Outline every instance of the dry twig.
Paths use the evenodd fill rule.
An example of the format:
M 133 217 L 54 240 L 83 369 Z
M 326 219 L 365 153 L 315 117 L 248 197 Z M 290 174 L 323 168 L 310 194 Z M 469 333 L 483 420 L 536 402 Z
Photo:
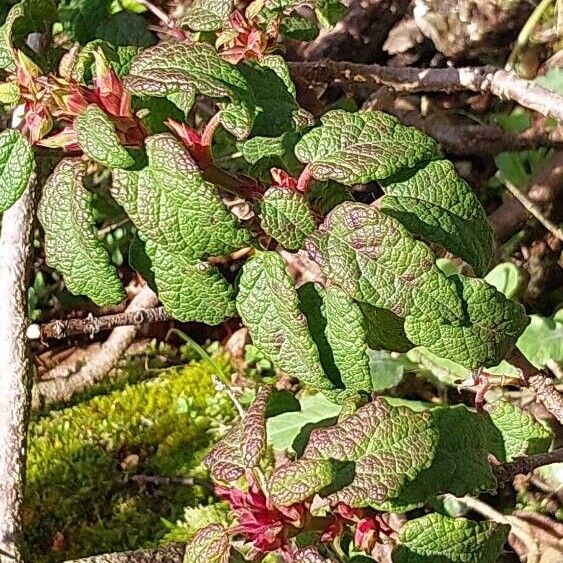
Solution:
M 563 122 L 563 97 L 529 80 L 523 79 L 510 72 L 490 66 L 453 68 L 430 69 L 407 67 L 388 67 L 375 64 L 370 65 L 328 60 L 316 62 L 296 62 L 288 63 L 292 73 L 300 83 L 314 82 L 328 84 L 334 83 L 344 85 L 348 90 L 360 87 L 364 92 L 367 86 L 372 89 L 381 86 L 387 86 L 398 92 L 404 93 L 423 92 L 444 92 L 469 91 L 492 94 L 502 99 L 515 101 L 521 105 Z
M 154 549 L 139 550 L 121 553 L 114 553 L 89 557 L 77 560 L 68 561 L 65 563 L 182 563 L 184 559 L 185 545 L 178 543 L 173 543 Z

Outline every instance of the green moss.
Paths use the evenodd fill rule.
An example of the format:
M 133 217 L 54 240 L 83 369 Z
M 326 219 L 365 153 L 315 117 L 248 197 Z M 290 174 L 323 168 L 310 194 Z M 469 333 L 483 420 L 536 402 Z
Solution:
M 30 447 L 28 463 L 28 482 L 25 505 L 25 542 L 29 549 L 26 560 L 42 563 L 49 563 L 92 554 L 129 549 L 157 543 L 168 530 L 163 520 L 174 521 L 181 517 L 185 507 L 206 504 L 208 492 L 198 486 L 148 486 L 143 489 L 126 477 L 131 473 L 160 475 L 193 475 L 216 430 L 232 418 L 232 409 L 227 398 L 216 396 L 211 382 L 210 369 L 206 363 L 193 363 L 178 370 L 163 371 L 154 379 L 137 383 L 90 399 L 73 407 L 50 413 L 33 422 L 30 433 Z M 65 540 L 56 542 L 63 548 L 52 549 L 55 536 Z

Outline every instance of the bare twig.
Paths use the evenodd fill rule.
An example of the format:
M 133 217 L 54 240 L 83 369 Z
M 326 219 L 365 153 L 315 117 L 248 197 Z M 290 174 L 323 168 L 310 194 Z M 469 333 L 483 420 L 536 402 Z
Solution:
M 98 352 L 89 357 L 87 363 L 67 377 L 60 377 L 39 382 L 33 388 L 32 400 L 33 408 L 39 408 L 50 403 L 69 400 L 73 395 L 82 391 L 103 379 L 116 365 L 135 338 L 140 328 L 138 325 L 115 327 L 107 340 L 102 344 Z M 149 287 L 145 286 L 134 298 L 127 308 L 126 313 L 133 313 L 138 310 L 154 307 L 158 304 L 158 298 Z
M 511 481 L 516 475 L 523 474 L 527 474 L 540 467 L 554 463 L 563 462 L 563 447 L 547 453 L 542 453 L 520 457 L 511 462 L 500 464 L 494 464 L 493 469 L 498 482 L 503 483 Z
M 563 231 L 556 225 L 546 217 L 544 215 L 534 203 L 520 190 L 510 182 L 503 178 L 501 179 L 505 186 L 510 192 L 528 212 L 532 215 L 549 231 L 558 239 L 563 242 Z
M 153 308 L 144 308 L 133 310 L 128 310 L 122 313 L 108 315 L 97 317 L 90 314 L 85 318 L 81 319 L 56 320 L 41 325 L 33 324 L 28 327 L 27 334 L 28 338 L 45 341 L 51 339 L 64 339 L 72 336 L 88 334 L 92 337 L 102 331 L 109 330 L 121 326 L 130 326 L 141 327 L 143 324 L 168 321 L 172 319 L 162 306 Z
M 349 5 L 347 14 L 331 29 L 324 33 L 320 34 L 316 40 L 306 46 L 302 55 L 302 59 L 311 61 L 329 58 L 336 60 L 351 59 L 358 61 L 368 61 L 376 59 L 381 50 L 390 29 L 404 16 L 409 4 L 409 0 L 352 0 Z
M 20 561 L 19 551 L 21 527 L 21 511 L 23 496 L 27 443 L 27 430 L 30 407 L 30 394 L 32 378 L 32 365 L 25 336 L 27 324 L 27 297 L 28 267 L 32 251 L 31 237 L 38 192 L 36 179 L 32 178 L 23 195 L 3 216 L 0 240 L 0 345 L 0 563 Z
M 192 486 L 197 482 L 193 477 L 172 477 L 138 474 L 134 475 L 128 476 L 128 480 L 135 482 L 138 485 L 143 486 L 147 484 L 151 484 L 161 486 L 171 485 Z
M 529 80 L 522 79 L 514 74 L 495 67 L 473 67 L 430 69 L 407 67 L 388 67 L 375 64 L 370 65 L 328 60 L 314 62 L 288 62 L 292 74 L 302 83 L 310 81 L 327 84 L 341 84 L 349 89 L 360 88 L 365 91 L 366 87 L 373 88 L 384 85 L 402 93 L 423 92 L 445 92 L 468 91 L 492 94 L 500 98 L 515 101 L 521 105 L 563 122 L 563 97 Z
M 89 557 L 77 560 L 68 561 L 65 563 L 182 563 L 184 559 L 185 545 L 178 543 L 171 543 L 155 549 L 138 550 L 121 553 L 114 553 Z
M 552 415 L 563 425 L 563 396 L 554 387 L 552 378 L 547 370 L 539 370 L 529 362 L 519 349 L 515 347 L 507 359 L 507 361 L 520 370 L 522 377 L 526 383 L 534 392 L 537 398 Z

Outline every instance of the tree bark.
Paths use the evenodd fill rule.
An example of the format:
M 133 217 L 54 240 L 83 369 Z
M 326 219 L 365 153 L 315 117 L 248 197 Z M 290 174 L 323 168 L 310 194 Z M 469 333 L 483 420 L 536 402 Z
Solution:
M 31 239 L 38 192 L 36 179 L 32 178 L 22 197 L 3 215 L 0 239 L 0 429 L 0 563 L 21 561 L 19 546 L 21 527 L 21 513 L 25 472 L 28 421 L 30 410 L 32 375 L 32 365 L 26 340 L 28 268 L 32 251 Z

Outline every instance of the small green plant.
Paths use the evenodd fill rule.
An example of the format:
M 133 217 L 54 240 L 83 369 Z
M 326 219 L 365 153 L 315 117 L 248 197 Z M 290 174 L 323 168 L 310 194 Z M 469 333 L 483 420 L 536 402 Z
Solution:
M 98 11 L 72 10 L 72 1 L 24 0 L 11 9 L 0 31 L 0 65 L 7 77 L 0 90 L 2 102 L 21 109 L 21 128 L 0 133 L 0 211 L 12 206 L 35 176 L 35 156 L 49 149 L 58 162 L 43 186 L 37 214 L 44 230 L 46 262 L 63 276 L 67 289 L 104 307 L 120 303 L 125 296 L 122 280 L 95 228 L 94 195 L 84 180 L 103 169 L 112 173 L 109 195 L 136 229 L 128 261 L 153 288 L 172 318 L 216 325 L 238 314 L 251 335 L 258 372 L 272 364 L 331 406 L 313 416 L 299 411 L 292 458 L 274 466 L 265 422 L 272 389 L 263 385 L 243 419 L 212 451 L 206 460 L 219 495 L 232 507 L 232 523 L 214 522 L 198 531 L 188 545 L 186 563 L 225 562 L 236 553 L 258 561 L 274 551 L 293 563 L 369 557 L 378 541 L 394 542 L 394 561 L 495 561 L 507 537 L 507 526 L 432 513 L 409 521 L 400 531 L 389 527 L 385 512 L 406 513 L 447 492 L 459 496 L 495 490 L 496 480 L 488 460 L 492 453 L 500 462 L 549 449 L 552 435 L 519 408 L 501 403 L 478 415 L 462 406 L 416 411 L 373 395 L 386 385 L 371 372 L 368 349 L 405 353 L 416 347 L 478 374 L 506 359 L 529 322 L 524 309 L 483 279 L 493 260 L 493 235 L 479 201 L 432 138 L 384 113 L 332 110 L 317 119 L 299 105 L 288 65 L 276 51 L 282 36 L 308 38 L 343 14 L 339 0 L 252 2 L 243 15 L 225 0 L 194 0 L 184 20 L 167 30 L 171 37 L 158 43 L 150 31 L 134 35 L 123 10 L 112 13 L 115 2 L 93 2 Z M 78 43 L 60 56 L 35 54 L 22 39 L 29 32 L 51 32 L 57 22 Z M 279 250 L 306 252 L 321 270 L 324 282 L 296 287 Z M 446 274 L 436 266 L 435 244 L 463 260 L 474 275 Z M 377 182 L 384 194 L 373 206 L 355 201 L 349 187 Z M 253 218 L 240 220 L 225 202 L 234 195 L 253 205 Z M 105 35 L 84 23 L 87 14 L 103 19 Z M 314 7 L 318 25 L 299 15 L 302 3 Z M 203 98 L 214 108 L 210 115 L 198 102 Z M 308 434 L 300 432 L 311 423 L 316 428 Z M 196 114 L 203 126 L 192 128 Z M 233 269 L 221 267 L 231 258 Z

